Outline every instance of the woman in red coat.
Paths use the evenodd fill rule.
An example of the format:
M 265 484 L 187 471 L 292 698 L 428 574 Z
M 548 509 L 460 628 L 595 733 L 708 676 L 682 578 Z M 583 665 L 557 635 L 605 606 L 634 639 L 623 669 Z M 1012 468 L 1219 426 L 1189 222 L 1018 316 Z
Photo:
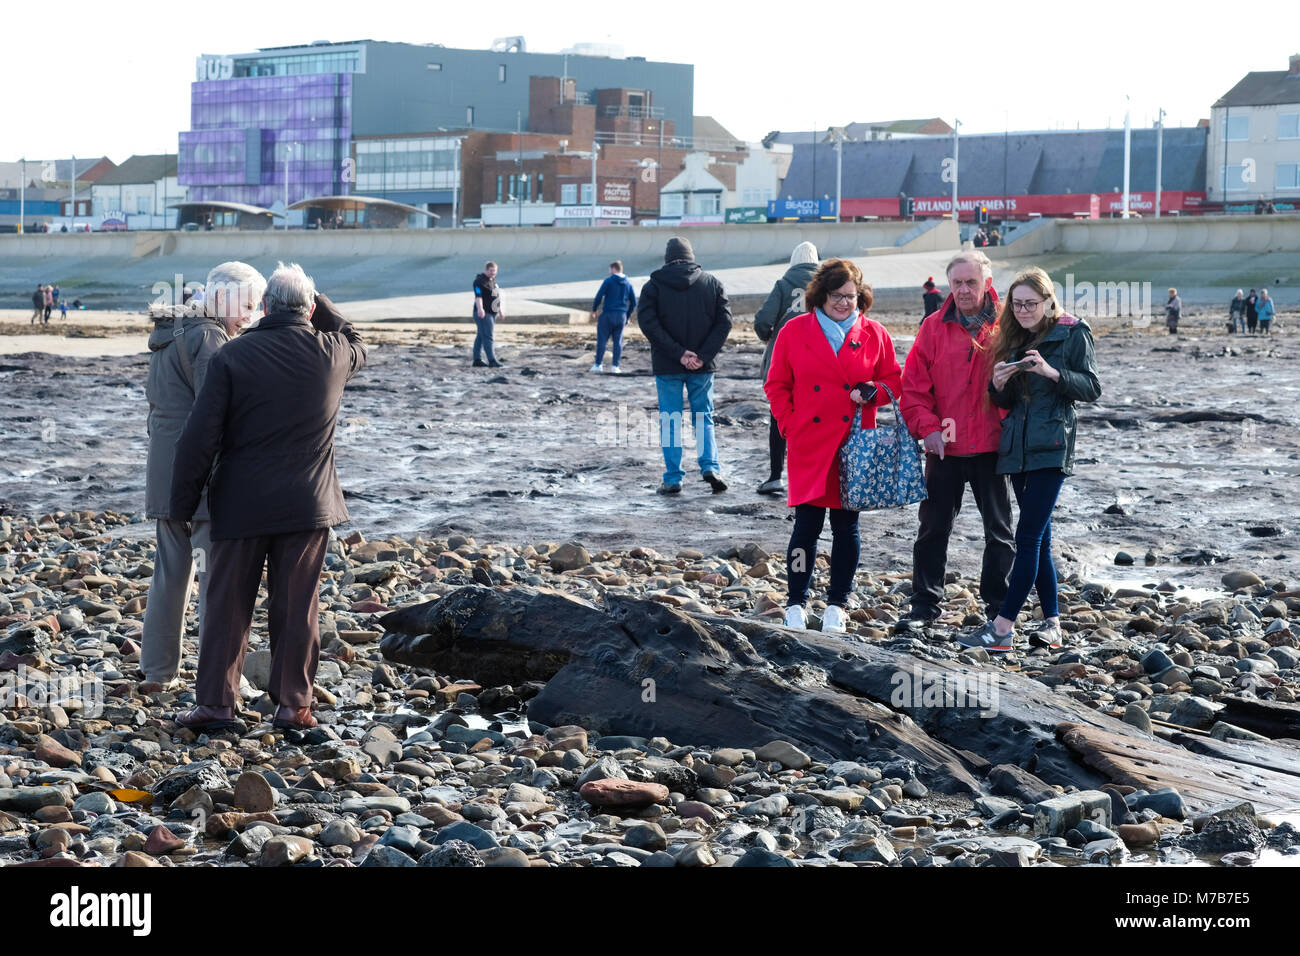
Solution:
M 889 403 L 889 394 L 875 386 L 883 383 L 897 397 L 901 391 L 901 372 L 891 338 L 882 325 L 865 317 L 874 297 L 856 264 L 844 259 L 828 259 L 820 265 L 805 291 L 805 301 L 814 311 L 790 319 L 778 334 L 764 388 L 788 451 L 788 504 L 795 508 L 795 525 L 787 552 L 788 588 L 786 626 L 806 627 L 804 605 L 816 555 L 816 545 L 829 508 L 832 532 L 831 577 L 822 631 L 845 631 L 845 604 L 852 589 L 859 556 L 858 512 L 840 508 L 839 452 L 853 427 L 874 428 L 876 406 Z

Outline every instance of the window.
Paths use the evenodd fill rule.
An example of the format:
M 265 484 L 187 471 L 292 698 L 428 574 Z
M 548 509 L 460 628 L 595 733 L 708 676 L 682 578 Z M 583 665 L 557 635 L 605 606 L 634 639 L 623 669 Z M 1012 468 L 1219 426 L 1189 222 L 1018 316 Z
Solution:
M 1300 189 L 1300 163 L 1278 163 L 1276 167 L 1276 189 Z
M 531 178 L 529 174 L 524 174 L 521 178 L 521 197 L 523 201 L 531 201 Z
M 504 201 L 504 177 L 499 174 L 496 178 L 496 202 L 500 203 Z
M 1250 116 L 1228 116 L 1225 128 L 1225 137 L 1227 141 L 1247 141 L 1250 137 Z
M 1278 122 L 1277 139 L 1300 139 L 1300 113 L 1284 113 L 1278 115 Z
M 571 183 L 566 183 L 561 185 L 561 199 L 560 201 L 562 205 L 577 205 L 577 184 Z
M 594 200 L 593 191 L 593 187 L 591 183 L 582 183 L 580 189 L 580 204 L 585 205 L 592 204 Z
M 544 174 L 540 172 L 537 175 L 537 182 L 536 197 L 539 202 L 544 201 L 543 184 Z
M 685 207 L 685 195 L 681 193 L 663 193 L 661 196 L 661 205 L 660 210 L 661 216 L 668 217 L 682 217 Z
M 1219 181 L 1227 192 L 1244 191 L 1250 188 L 1254 183 L 1248 183 L 1243 179 L 1245 171 L 1248 167 L 1244 164 L 1221 165 Z
M 505 64 L 500 64 L 498 67 L 498 82 L 502 83 L 506 82 L 507 72 L 507 68 Z
M 466 113 L 466 122 L 468 126 L 473 126 L 474 122 L 474 109 L 472 106 L 468 106 Z
M 148 197 L 141 195 L 136 195 L 136 208 L 135 212 L 138 214 L 143 214 L 150 213 L 151 211 Z

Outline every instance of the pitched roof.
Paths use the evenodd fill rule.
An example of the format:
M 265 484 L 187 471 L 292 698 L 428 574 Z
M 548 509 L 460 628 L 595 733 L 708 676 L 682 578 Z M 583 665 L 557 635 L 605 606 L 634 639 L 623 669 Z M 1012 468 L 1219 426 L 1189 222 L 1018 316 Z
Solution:
M 1283 70 L 1250 72 L 1244 77 L 1226 94 L 1213 104 L 1215 108 L 1229 107 L 1300 104 L 1300 73 L 1293 73 Z
M 724 192 L 728 189 L 720 180 L 709 173 L 700 165 L 690 163 L 685 170 L 662 187 L 661 192 Z
M 133 155 L 124 162 L 98 179 L 96 185 L 120 185 L 152 183 L 164 178 L 177 176 L 177 154 L 153 154 L 151 155 Z
M 961 136 L 959 182 L 964 195 L 1006 196 L 1109 192 L 1123 183 L 1123 130 L 1094 130 Z M 842 151 L 843 190 L 846 196 L 870 198 L 897 197 L 901 192 L 911 196 L 942 196 L 951 193 L 952 183 L 944 178 L 945 161 L 951 154 L 951 141 L 945 137 L 921 137 L 846 143 Z M 1168 190 L 1203 191 L 1206 172 L 1206 127 L 1166 128 L 1163 138 L 1163 187 Z M 795 145 L 793 159 L 781 193 L 797 198 L 833 192 L 836 175 L 836 152 L 824 144 L 813 145 Z M 1153 129 L 1133 130 L 1131 156 L 1131 187 L 1138 191 L 1154 188 L 1157 133 Z

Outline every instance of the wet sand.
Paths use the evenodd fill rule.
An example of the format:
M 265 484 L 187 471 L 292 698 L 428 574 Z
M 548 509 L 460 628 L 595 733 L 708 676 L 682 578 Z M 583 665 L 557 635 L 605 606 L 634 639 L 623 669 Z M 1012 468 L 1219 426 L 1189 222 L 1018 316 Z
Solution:
M 593 330 L 503 329 L 497 334 L 505 369 L 469 369 L 469 330 L 461 327 L 365 327 L 373 347 L 368 367 L 345 394 L 338 431 L 338 465 L 353 521 L 367 537 L 465 532 L 482 541 L 529 543 L 577 539 L 591 547 L 720 550 L 750 542 L 783 551 L 790 529 L 786 504 L 753 493 L 767 473 L 767 409 L 757 377 L 762 348 L 747 325 L 738 323 L 715 378 L 717 439 L 730 491 L 716 496 L 692 473 L 676 500 L 654 495 L 662 474 L 654 387 L 645 340 L 630 334 L 623 376 L 592 375 Z M 1186 334 L 1174 338 L 1158 328 L 1098 327 L 1097 352 L 1104 393 L 1096 405 L 1080 409 L 1077 470 L 1064 489 L 1053 520 L 1060 573 L 1116 583 L 1173 582 L 1215 589 L 1224 570 L 1251 569 L 1269 581 L 1296 579 L 1295 528 L 1300 522 L 1292 490 L 1300 461 L 1297 344 L 1290 335 L 1228 337 L 1208 317 L 1183 321 Z M 0 508 L 27 514 L 79 509 L 139 512 L 144 504 L 146 354 L 135 352 L 133 333 L 103 339 L 65 338 L 56 356 L 19 334 L 0 363 L 0 416 L 9 453 L 0 464 Z M 875 572 L 910 571 L 916 508 L 862 515 L 863 568 Z M 975 573 L 982 534 L 969 498 L 951 542 L 950 569 Z M 916 319 L 884 315 L 904 359 Z M 1156 421 L 1179 413 L 1225 417 L 1228 421 Z M 1119 550 L 1137 559 L 1133 568 L 1112 563 Z M 695 454 L 689 431 L 683 460 L 690 472 Z

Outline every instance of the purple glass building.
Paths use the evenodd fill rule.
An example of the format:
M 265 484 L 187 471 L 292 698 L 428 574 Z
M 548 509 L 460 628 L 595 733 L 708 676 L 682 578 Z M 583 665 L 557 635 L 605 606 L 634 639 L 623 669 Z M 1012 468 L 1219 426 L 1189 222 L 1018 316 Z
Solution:
M 308 198 L 347 194 L 349 186 L 352 76 L 350 72 L 295 72 L 275 62 L 240 61 L 230 78 L 195 81 L 192 85 L 191 131 L 180 133 L 179 181 L 188 187 L 190 201 L 227 201 L 266 207 L 285 200 L 286 169 L 289 204 Z M 325 68 L 346 68 L 347 63 L 326 63 Z M 259 71 L 276 71 L 271 75 L 259 75 Z

